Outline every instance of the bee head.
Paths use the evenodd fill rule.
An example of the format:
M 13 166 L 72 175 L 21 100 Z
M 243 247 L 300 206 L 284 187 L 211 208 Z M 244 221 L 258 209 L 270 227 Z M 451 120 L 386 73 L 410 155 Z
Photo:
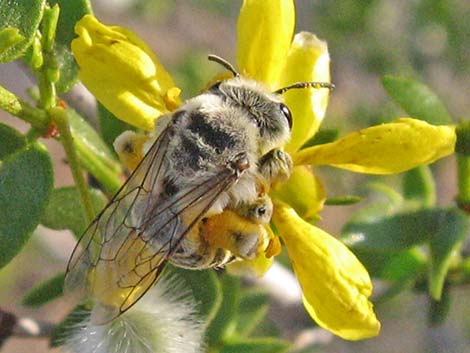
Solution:
M 238 115 L 242 116 L 254 125 L 258 132 L 260 139 L 260 147 L 264 152 L 270 149 L 281 145 L 288 141 L 292 124 L 292 119 L 290 111 L 287 106 L 283 103 L 281 97 L 268 91 L 264 86 L 255 81 L 239 76 L 218 82 L 209 89 L 208 93 L 216 95 L 221 98 L 225 104 L 238 110 Z
M 333 89 L 334 85 L 330 83 L 318 82 L 300 82 L 271 92 L 263 85 L 253 80 L 243 77 L 236 71 L 232 65 L 225 60 L 215 55 L 210 55 L 209 60 L 219 63 L 232 73 L 234 77 L 229 79 L 217 82 L 209 88 L 208 93 L 214 94 L 221 97 L 225 103 L 242 109 L 254 123 L 258 129 L 261 140 L 267 150 L 283 144 L 289 140 L 293 122 L 291 113 L 288 107 L 283 103 L 282 94 L 291 89 L 306 88 L 310 87 L 315 88 L 324 88 Z

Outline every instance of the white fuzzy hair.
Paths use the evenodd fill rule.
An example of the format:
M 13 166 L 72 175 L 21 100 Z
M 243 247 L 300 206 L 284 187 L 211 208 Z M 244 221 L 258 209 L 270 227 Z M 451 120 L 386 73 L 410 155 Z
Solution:
M 134 306 L 110 323 L 103 325 L 93 325 L 89 318 L 71 327 L 72 335 L 64 339 L 64 345 L 68 351 L 76 353 L 196 353 L 203 352 L 203 337 L 204 331 L 202 322 L 196 316 L 196 304 L 185 289 L 183 283 L 173 277 L 164 277 Z

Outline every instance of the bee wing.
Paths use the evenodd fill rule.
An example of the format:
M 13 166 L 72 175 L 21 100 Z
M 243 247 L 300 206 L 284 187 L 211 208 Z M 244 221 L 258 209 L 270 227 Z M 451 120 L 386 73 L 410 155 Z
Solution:
M 165 199 L 159 196 L 164 174 L 164 162 L 170 137 L 170 128 L 166 128 L 156 140 L 137 168 L 105 208 L 90 225 L 80 239 L 69 260 L 65 282 L 65 291 L 91 297 L 95 303 L 92 315 L 92 321 L 97 324 L 108 322 L 130 308 L 155 282 L 163 269 L 165 262 L 176 249 L 188 232 L 192 229 L 224 191 L 228 190 L 237 180 L 244 167 L 237 168 L 233 163 L 222 166 L 213 172 L 210 177 L 202 179 L 189 188 L 182 190 L 173 196 Z

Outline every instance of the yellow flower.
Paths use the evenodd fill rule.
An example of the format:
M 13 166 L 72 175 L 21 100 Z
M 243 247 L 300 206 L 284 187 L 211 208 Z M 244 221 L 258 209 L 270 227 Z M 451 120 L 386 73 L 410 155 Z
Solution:
M 322 230 L 308 223 L 298 216 L 292 208 L 278 202 L 273 220 L 281 233 L 289 255 L 292 260 L 292 265 L 302 288 L 304 305 L 308 312 L 319 325 L 327 328 L 341 337 L 352 340 L 375 336 L 379 332 L 380 324 L 376 318 L 368 298 L 372 292 L 372 285 L 367 271 L 351 251 L 339 241 Z
M 316 215 L 321 209 L 326 196 L 320 180 L 314 175 L 310 166 L 326 164 L 362 173 L 383 174 L 398 173 L 422 164 L 430 163 L 453 152 L 455 141 L 454 128 L 449 126 L 433 126 L 415 119 L 403 118 L 391 123 L 372 127 L 350 134 L 332 143 L 300 149 L 316 133 L 325 114 L 329 93 L 327 89 L 305 89 L 287 91 L 284 98 L 293 115 L 292 140 L 283 148 L 292 155 L 294 163 L 293 173 L 288 181 L 276 186 L 271 192 L 274 204 L 273 222 L 286 247 L 294 269 L 303 290 L 303 301 L 307 311 L 318 324 L 345 339 L 354 340 L 375 336 L 381 328 L 368 299 L 372 291 L 372 283 L 366 270 L 350 250 L 341 242 L 329 234 L 305 221 Z M 171 110 L 178 104 L 178 90 L 168 74 L 143 42 L 130 32 L 119 27 L 108 27 L 101 24 L 92 16 L 87 16 L 77 24 L 76 30 L 80 37 L 74 41 L 72 48 L 80 66 L 80 77 L 101 102 L 119 118 L 147 130 L 152 129 L 154 119 L 164 112 Z M 265 83 L 272 91 L 299 81 L 312 81 L 329 82 L 329 56 L 326 43 L 310 33 L 304 31 L 293 36 L 295 21 L 295 8 L 292 0 L 244 0 L 238 23 L 238 68 L 242 74 Z M 266 250 L 248 264 L 258 273 L 266 271 L 279 249 L 277 238 L 267 231 Z
M 326 164 L 362 173 L 383 174 L 398 173 L 422 164 L 430 163 L 453 152 L 455 141 L 454 127 L 445 126 L 433 126 L 418 120 L 406 118 L 350 134 L 335 142 L 299 150 L 303 144 L 315 134 L 325 114 L 329 93 L 326 89 L 289 90 L 285 95 L 285 101 L 292 112 L 293 120 L 292 139 L 284 148 L 292 155 L 295 166 L 291 178 L 283 184 L 275 188 L 271 194 L 275 206 L 273 222 L 285 244 L 295 272 L 303 291 L 304 307 L 318 324 L 345 339 L 354 340 L 375 336 L 379 333 L 380 326 L 368 298 L 372 292 L 372 283 L 366 269 L 345 245 L 327 233 L 303 220 L 311 218 L 322 208 L 326 196 L 321 183 L 306 165 Z M 270 87 L 276 89 L 301 81 L 330 82 L 327 44 L 310 33 L 302 32 L 292 37 L 294 25 L 294 3 L 289 0 L 264 1 L 245 0 L 240 15 L 238 26 L 238 63 L 240 71 L 246 75 L 263 81 Z M 258 33 L 254 42 L 251 33 Z M 263 14 L 263 21 L 259 21 L 259 13 Z M 261 69 L 265 62 L 269 63 L 267 68 Z M 278 16 L 281 8 L 284 16 Z
M 179 104 L 179 95 L 180 91 L 175 85 L 172 78 L 160 63 L 147 45 L 134 33 L 122 27 L 102 25 L 93 15 L 86 15 L 77 23 L 75 28 L 78 38 L 72 41 L 72 49 L 76 60 L 80 68 L 79 78 L 106 108 L 120 119 L 142 129 L 150 131 L 154 129 L 154 120 L 163 114 L 176 108 Z

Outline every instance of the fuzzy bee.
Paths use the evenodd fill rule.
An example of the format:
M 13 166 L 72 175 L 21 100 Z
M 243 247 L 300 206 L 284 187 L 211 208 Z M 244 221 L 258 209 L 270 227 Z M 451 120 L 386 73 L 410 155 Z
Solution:
M 209 56 L 210 60 L 217 62 L 233 73 L 233 78 L 217 82 L 205 92 L 189 100 L 175 111 L 158 119 L 156 137 L 142 160 L 122 187 L 84 233 L 73 252 L 68 264 L 65 285 L 67 291 L 89 297 L 94 301 L 92 321 L 97 324 L 109 322 L 131 307 L 155 283 L 167 262 L 184 268 L 201 269 L 221 266 L 233 260 L 254 258 L 266 237 L 264 225 L 270 223 L 273 207 L 267 191 L 272 183 L 289 177 L 292 166 L 291 157 L 280 148 L 289 140 L 292 120 L 288 107 L 282 103 L 282 93 L 293 88 L 332 88 L 332 84 L 313 82 L 297 83 L 271 93 L 259 83 L 240 76 L 230 64 L 216 56 Z

